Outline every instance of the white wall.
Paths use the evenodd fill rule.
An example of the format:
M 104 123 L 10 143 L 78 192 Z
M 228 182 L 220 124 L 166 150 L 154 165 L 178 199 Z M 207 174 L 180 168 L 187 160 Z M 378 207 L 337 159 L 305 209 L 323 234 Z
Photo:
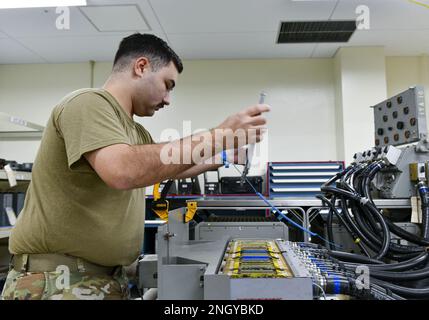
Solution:
M 264 90 L 267 94 L 266 102 L 272 105 L 272 112 L 268 115 L 269 125 L 269 160 L 274 161 L 286 161 L 337 160 L 336 154 L 333 64 L 332 59 L 283 59 L 285 60 L 184 61 L 185 68 L 174 91 L 172 105 L 162 110 L 152 118 L 139 120 L 152 134 L 155 140 L 159 140 L 163 128 L 174 128 L 182 132 L 182 120 L 192 120 L 192 129 L 210 128 L 219 124 L 226 116 L 258 102 L 260 90 Z M 60 98 L 70 91 L 90 85 L 90 64 L 39 65 L 0 65 L 0 111 L 7 112 L 44 125 L 48 119 L 50 112 Z M 5 143 L 0 141 L 0 156 L 22 162 L 34 160 L 38 142 Z M 110 71 L 112 63 L 96 63 L 94 69 L 94 86 L 102 86 Z
M 192 129 L 207 128 L 217 125 L 228 115 L 246 106 L 257 102 L 261 90 L 268 92 L 267 101 L 273 108 L 269 117 L 269 157 L 271 161 L 342 160 L 342 136 L 335 133 L 343 127 L 341 109 L 336 111 L 335 106 L 341 98 L 334 86 L 339 86 L 337 70 L 342 67 L 332 59 L 284 59 L 282 60 L 230 60 L 184 61 L 185 69 L 174 92 L 172 106 L 162 110 L 154 117 L 140 120 L 158 141 L 163 128 L 173 128 L 182 131 L 182 120 L 192 120 Z M 77 64 L 46 64 L 0 65 L 0 110 L 26 119 L 44 125 L 56 103 L 67 93 L 76 89 L 90 86 L 91 70 L 89 62 Z M 394 95 L 412 85 L 424 84 L 429 98 L 429 83 L 428 56 L 421 57 L 386 57 L 387 97 Z M 39 142 L 0 142 L 0 158 L 14 159 L 20 162 L 29 162 L 34 161 Z M 94 69 L 94 86 L 102 86 L 111 69 L 111 62 L 96 62 Z M 367 124 L 372 127 L 372 117 Z M 361 95 L 366 92 L 357 88 Z
M 346 164 L 353 162 L 353 156 L 356 152 L 368 150 L 374 145 L 374 129 L 373 110 L 369 107 L 386 99 L 386 77 L 384 47 L 348 47 L 339 49 L 335 58 L 336 72 L 341 73 L 335 77 L 339 84 L 335 87 L 342 92 L 337 93 L 336 105 L 337 107 L 337 115 L 343 125 L 337 129 L 337 136 L 342 136 L 342 140 L 338 138 L 338 147 L 343 149 L 344 153 L 338 157 L 345 159 Z M 342 142 L 344 146 L 339 145 Z
M 343 99 L 342 80 L 341 64 L 341 60 L 338 55 L 334 59 L 334 71 L 335 93 L 335 125 L 336 131 L 335 129 L 336 135 L 336 158 L 339 160 L 344 160 L 345 151 L 344 136 L 343 110 L 343 102 L 342 104 Z
M 386 67 L 387 85 L 388 97 L 393 96 L 405 90 L 409 87 L 413 85 L 419 84 L 420 80 L 420 64 L 419 57 L 386 57 Z
M 408 89 L 410 86 L 421 85 L 425 88 L 426 108 L 426 117 L 428 125 L 429 123 L 429 56 L 425 55 L 417 57 L 386 57 L 386 68 L 387 84 L 388 98 Z
M 76 64 L 36 64 L 14 65 L 0 65 L 0 111 L 14 115 L 44 126 L 49 118 L 51 111 L 62 97 L 69 92 L 90 85 L 90 70 L 89 63 L 80 63 Z M 4 158 L 21 162 L 33 162 L 39 145 L 39 141 L 33 141 L 29 142 L 25 141 L 3 142 L 0 141 L 0 158 Z

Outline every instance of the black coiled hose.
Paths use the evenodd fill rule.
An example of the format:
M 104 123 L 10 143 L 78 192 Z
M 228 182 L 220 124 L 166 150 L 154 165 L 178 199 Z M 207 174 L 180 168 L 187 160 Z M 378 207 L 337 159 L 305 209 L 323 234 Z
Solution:
M 379 264 L 366 264 L 370 270 L 387 271 L 401 271 L 410 270 L 419 267 L 424 264 L 427 260 L 428 256 L 428 252 L 424 252 L 415 257 L 408 260 L 396 263 L 392 263 L 388 264 L 389 263 Z M 343 264 L 345 268 L 354 270 L 358 266 L 364 263 L 352 263 L 348 262 Z
M 422 217 L 422 238 L 425 240 L 429 240 L 429 190 L 425 184 L 424 182 L 419 182 L 418 185 L 418 190 L 420 197 L 421 201 Z
M 371 282 L 372 282 L 384 288 L 386 288 L 390 290 L 395 293 L 407 298 L 421 299 L 425 299 L 429 298 L 429 288 L 410 288 L 394 284 L 381 280 L 371 277 Z

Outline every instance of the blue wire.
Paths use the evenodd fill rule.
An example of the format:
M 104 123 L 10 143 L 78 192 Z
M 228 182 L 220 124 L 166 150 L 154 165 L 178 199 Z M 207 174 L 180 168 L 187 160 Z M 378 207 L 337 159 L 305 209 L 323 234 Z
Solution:
M 341 246 L 329 241 L 318 234 L 307 229 L 301 226 L 286 216 L 278 209 L 274 206 L 260 193 L 259 193 L 249 180 L 248 180 L 246 176 L 245 179 L 249 186 L 252 188 L 256 195 L 257 195 L 269 206 L 270 206 L 272 211 L 276 212 L 283 218 L 291 224 L 302 231 L 311 235 L 312 236 L 317 237 L 326 242 L 338 248 L 342 248 L 342 246 Z M 242 175 L 240 171 L 234 163 L 232 163 L 234 167 L 240 175 Z
M 221 154 L 222 158 L 223 166 L 224 164 L 225 168 L 229 168 L 230 163 L 227 161 L 227 157 L 226 152 L 224 149 Z

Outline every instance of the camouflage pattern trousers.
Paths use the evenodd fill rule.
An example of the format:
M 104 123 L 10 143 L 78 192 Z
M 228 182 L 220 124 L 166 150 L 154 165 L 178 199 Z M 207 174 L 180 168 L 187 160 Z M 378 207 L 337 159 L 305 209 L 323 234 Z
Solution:
M 31 272 L 21 272 L 11 269 L 8 274 L 0 300 L 102 300 L 124 300 L 129 298 L 128 281 L 124 268 L 118 267 L 113 275 L 97 275 L 80 272 L 73 272 L 67 273 L 63 269 L 52 272 L 35 273 Z

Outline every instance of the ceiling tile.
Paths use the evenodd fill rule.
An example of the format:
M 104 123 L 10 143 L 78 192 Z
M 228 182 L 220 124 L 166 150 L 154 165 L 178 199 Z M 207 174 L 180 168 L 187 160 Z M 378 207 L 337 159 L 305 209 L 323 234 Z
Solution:
M 368 8 L 369 18 L 369 26 L 370 30 L 385 29 L 408 30 L 414 30 L 429 29 L 429 8 L 421 6 L 408 0 L 340 0 L 332 17 L 332 19 L 339 19 L 350 18 L 355 19 L 361 16 L 362 9 L 356 10 L 361 6 L 365 6 Z
M 30 63 L 42 63 L 47 62 L 39 56 L 36 53 L 32 52 L 17 42 L 12 39 L 6 38 L 0 38 L 0 64 L 7 64 Z
M 163 38 L 165 38 L 164 30 L 160 24 L 157 16 L 153 10 L 151 3 L 147 0 L 134 0 L 130 3 L 137 5 L 147 24 L 150 28 L 151 32 L 158 34 L 164 34 Z M 105 6 L 120 5 L 124 5 L 124 0 L 88 0 L 88 5 Z M 181 5 L 178 1 L 175 5 Z M 176 10 L 173 7 L 172 10 Z M 142 30 L 141 28 L 137 30 Z
M 115 5 L 117 6 L 91 6 L 79 8 L 82 12 L 94 26 L 98 30 L 103 32 L 110 31 L 116 32 L 117 31 L 128 31 L 143 30 L 150 31 L 150 27 L 146 22 L 138 6 L 134 5 L 125 5 L 121 6 Z
M 78 37 L 71 36 L 69 37 L 40 37 L 18 38 L 19 41 L 36 52 L 50 62 L 79 62 L 92 60 L 97 61 L 112 61 L 122 38 L 130 34 L 128 33 L 113 35 L 105 35 Z
M 321 43 L 316 46 L 314 51 L 312 54 L 312 58 L 332 58 L 340 47 L 340 46 L 344 46 L 344 44 L 336 43 Z
M 238 33 L 214 33 L 197 35 L 185 34 L 179 34 L 170 36 L 170 41 L 173 49 L 184 59 L 254 59 L 271 58 L 285 58 L 310 57 L 310 56 L 316 44 L 275 44 L 277 33 L 263 33 L 246 33 L 242 34 Z
M 243 59 L 329 57 L 335 53 L 339 46 L 385 46 L 386 55 L 417 55 L 428 52 L 429 38 L 429 9 L 406 0 L 336 0 L 329 1 L 277 0 L 219 0 L 215 1 L 201 0 L 133 0 L 132 4 L 137 5 L 151 29 L 150 33 L 155 34 L 168 41 L 173 48 L 185 59 Z M 112 61 L 120 40 L 131 32 L 99 32 L 88 20 L 78 8 L 70 8 L 70 30 L 57 30 L 55 22 L 59 15 L 55 12 L 55 8 L 43 9 L 19 9 L 0 10 L 0 40 L 4 40 L 0 48 L 0 64 L 10 60 L 14 63 L 43 62 L 44 57 L 50 62 L 75 62 L 93 60 Z M 281 21 L 299 21 L 333 19 L 355 19 L 358 15 L 355 9 L 360 5 L 368 5 L 370 16 L 370 30 L 358 30 L 346 44 L 288 44 L 276 45 L 277 34 Z M 89 6 L 112 6 L 123 5 L 124 1 L 118 0 L 88 0 Z M 123 23 L 128 21 L 116 17 L 114 22 Z
M 428 31 L 424 30 L 417 31 L 413 30 L 370 30 L 368 31 L 359 31 L 354 34 L 349 44 L 354 46 L 358 45 L 362 46 L 369 45 L 377 46 L 378 45 L 384 46 L 386 55 L 412 55 L 429 54 L 429 35 Z
M 330 57 L 334 56 L 339 47 L 371 46 L 384 46 L 386 56 L 415 56 L 423 54 L 429 54 L 428 32 L 423 30 L 421 31 L 399 30 L 371 30 L 367 31 L 359 30 L 361 31 L 356 31 L 349 43 L 343 44 L 318 44 L 312 56 L 313 58 L 322 57 Z
M 156 13 L 168 36 L 171 34 L 184 33 L 221 32 L 233 32 L 278 31 L 281 21 L 300 20 L 327 19 L 335 6 L 335 2 L 327 2 L 323 1 L 313 2 L 290 1 L 280 0 L 236 0 L 232 1 L 228 0 L 207 1 L 195 0 L 180 0 L 180 5 L 177 0 L 156 0 L 151 2 Z
M 12 9 L 0 10 L 0 29 L 12 37 L 46 36 L 59 36 L 82 35 L 95 35 L 99 33 L 83 15 L 77 8 L 71 6 L 70 11 L 69 25 L 66 20 L 62 20 L 61 11 L 58 15 L 56 12 L 56 8 L 46 8 Z M 58 29 L 63 27 L 64 25 L 65 29 Z

